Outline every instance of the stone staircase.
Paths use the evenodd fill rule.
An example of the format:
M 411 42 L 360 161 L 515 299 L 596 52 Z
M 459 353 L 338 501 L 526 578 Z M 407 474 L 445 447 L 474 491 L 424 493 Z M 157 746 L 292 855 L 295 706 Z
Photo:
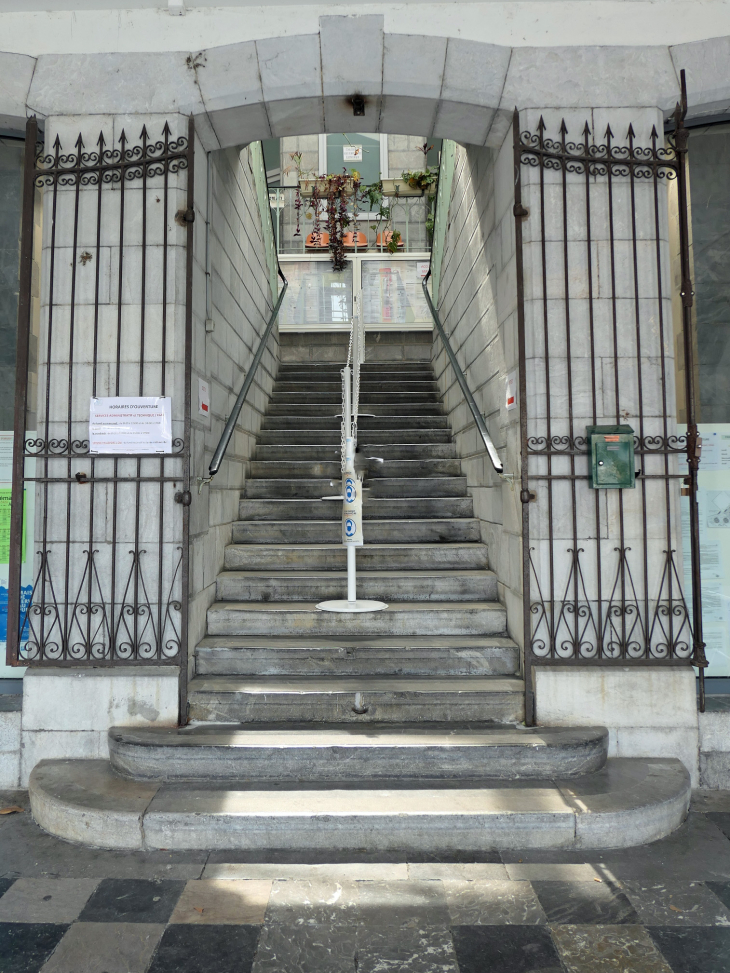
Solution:
M 416 723 L 466 721 L 521 721 L 525 710 L 517 647 L 505 634 L 505 611 L 497 600 L 497 578 L 488 568 L 488 558 L 429 363 L 363 366 L 360 400 L 363 415 L 359 429 L 360 454 L 384 459 L 366 480 L 365 525 L 366 546 L 357 552 L 358 595 L 388 601 L 384 612 L 344 616 L 315 610 L 317 602 L 346 596 L 346 552 L 341 543 L 341 502 L 319 499 L 340 492 L 340 428 L 341 382 L 339 365 L 281 365 L 240 504 L 240 513 L 217 585 L 217 601 L 208 612 L 208 635 L 196 652 L 196 677 L 190 684 L 191 720 L 325 724 L 360 724 L 401 723 L 404 739 Z
M 689 779 L 679 760 L 607 760 L 608 734 L 604 727 L 526 728 L 518 646 L 506 635 L 506 618 L 429 361 L 365 364 L 361 384 L 360 456 L 381 456 L 383 464 L 371 464 L 364 510 L 365 547 L 357 551 L 358 596 L 388 602 L 383 612 L 343 615 L 316 611 L 318 601 L 346 597 L 345 551 L 340 542 L 341 502 L 319 499 L 340 490 L 340 366 L 332 363 L 282 363 L 261 430 L 208 620 L 208 633 L 198 647 L 189 692 L 189 725 L 181 729 L 113 727 L 109 734 L 110 762 L 48 761 L 37 766 L 30 784 L 34 813 L 42 826 L 63 837 L 117 847 L 291 848 L 460 850 L 505 847 L 610 847 L 655 838 L 677 827 L 687 810 Z M 110 793 L 116 802 L 114 816 L 104 812 Z

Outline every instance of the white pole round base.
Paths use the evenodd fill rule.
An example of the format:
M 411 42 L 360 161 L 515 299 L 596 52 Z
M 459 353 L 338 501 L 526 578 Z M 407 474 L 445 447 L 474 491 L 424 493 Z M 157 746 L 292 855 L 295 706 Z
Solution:
M 379 601 L 367 600 L 358 600 L 351 602 L 344 600 L 332 600 L 317 604 L 316 609 L 324 611 L 343 613 L 359 613 L 380 611 L 388 608 L 387 604 Z

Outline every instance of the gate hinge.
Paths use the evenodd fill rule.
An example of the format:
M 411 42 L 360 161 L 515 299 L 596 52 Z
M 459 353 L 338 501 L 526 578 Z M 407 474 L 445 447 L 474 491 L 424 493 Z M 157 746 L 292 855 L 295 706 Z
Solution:
M 174 497 L 175 502 L 180 504 L 184 506 L 191 506 L 192 496 L 191 491 L 187 490 L 181 492 L 177 492 Z
M 175 221 L 178 225 L 183 226 L 194 223 L 195 219 L 195 213 L 193 208 L 179 209 L 175 215 Z
M 682 303 L 683 307 L 692 307 L 693 303 L 694 291 L 690 280 L 686 280 L 682 282 L 680 294 L 682 299 Z
M 527 489 L 522 489 L 520 492 L 520 499 L 522 503 L 536 502 L 537 498 L 536 492 L 531 491 Z
M 517 218 L 525 220 L 529 215 L 529 211 L 524 205 L 515 203 L 513 210 L 513 215 Z

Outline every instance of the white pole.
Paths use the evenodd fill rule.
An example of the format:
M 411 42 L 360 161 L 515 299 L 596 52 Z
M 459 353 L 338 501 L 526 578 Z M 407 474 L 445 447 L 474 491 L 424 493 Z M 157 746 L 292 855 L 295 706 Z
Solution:
M 348 596 L 348 603 L 352 604 L 357 601 L 356 592 L 356 547 L 351 545 L 347 547 L 347 574 Z
M 361 527 L 361 511 L 346 512 L 343 506 L 343 536 L 347 525 L 358 524 L 355 537 L 348 533 L 347 537 L 352 539 L 349 543 L 345 542 L 347 553 L 347 601 L 337 600 L 322 602 L 317 605 L 318 610 L 346 613 L 351 612 L 368 612 L 384 610 L 388 607 L 384 602 L 367 600 L 358 602 L 356 591 L 356 545 L 357 533 L 360 532 L 359 544 L 362 544 Z M 353 434 L 353 377 L 349 364 L 343 369 L 343 419 L 345 442 L 345 459 L 342 484 L 342 503 L 356 503 L 356 495 L 348 496 L 355 486 L 357 492 L 357 503 L 362 504 L 362 482 L 357 478 L 354 465 L 355 445 Z M 355 331 L 353 335 L 353 357 L 357 369 L 362 351 Z

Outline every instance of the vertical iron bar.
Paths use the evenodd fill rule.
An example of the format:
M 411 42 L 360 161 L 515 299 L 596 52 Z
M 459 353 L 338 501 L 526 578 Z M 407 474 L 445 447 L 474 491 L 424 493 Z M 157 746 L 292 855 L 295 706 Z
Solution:
M 567 128 L 563 118 L 560 129 L 562 149 L 561 172 L 562 194 L 563 246 L 566 353 L 568 409 L 568 436 L 571 443 L 575 442 L 573 407 L 572 357 L 571 338 L 569 279 L 569 240 L 567 177 L 567 161 L 566 142 Z M 579 573 L 579 560 L 577 514 L 577 484 L 575 478 L 575 452 L 571 447 L 570 458 L 572 514 L 573 554 L 574 563 L 573 576 L 573 593 L 575 624 L 574 635 L 574 657 L 579 658 L 580 648 Z
M 594 300 L 592 257 L 591 211 L 590 190 L 591 171 L 589 159 L 589 141 L 591 133 L 587 119 L 583 131 L 585 159 L 584 163 L 586 215 L 586 246 L 588 297 L 589 329 L 591 374 L 592 424 L 597 425 L 597 400 L 596 375 Z M 596 591 L 597 607 L 596 630 L 596 658 L 602 658 L 603 652 L 602 556 L 601 549 L 600 491 L 594 490 L 594 500 L 596 535 Z M 586 457 L 590 463 L 590 454 Z
M 543 157 L 545 124 L 541 115 L 538 127 L 540 151 L 540 214 L 543 320 L 546 397 L 546 431 L 547 459 L 548 529 L 550 541 L 548 546 L 550 598 L 550 613 L 549 626 L 550 656 L 554 658 L 556 650 L 555 593 L 555 572 L 553 543 L 553 518 L 552 435 L 549 325 L 546 244 L 545 191 Z
M 68 346 L 69 350 L 68 368 L 67 417 L 67 457 L 66 514 L 65 573 L 64 582 L 64 638 L 67 654 L 70 647 L 73 622 L 73 612 L 69 617 L 69 593 L 71 565 L 71 528 L 72 494 L 71 479 L 72 471 L 73 411 L 74 357 L 77 268 L 78 233 L 83 144 L 82 137 L 80 133 L 76 143 L 78 171 L 75 178 L 74 203 L 74 217 L 71 270 L 71 281 Z
M 672 544 L 671 503 L 671 485 L 669 477 L 670 460 L 667 449 L 668 439 L 666 366 L 665 351 L 665 330 L 662 285 L 659 205 L 659 156 L 657 150 L 658 134 L 654 126 L 651 133 L 652 143 L 653 185 L 654 209 L 654 221 L 656 244 L 656 254 L 659 332 L 663 425 L 662 432 L 664 444 L 664 459 L 666 530 L 667 558 L 671 557 Z M 668 616 L 670 654 L 673 650 L 673 615 L 670 609 Z M 672 574 L 671 569 L 668 573 L 668 603 L 671 609 L 672 599 Z M 647 647 L 647 653 L 651 654 L 650 643 Z
M 524 304 L 524 277 L 522 220 L 526 214 L 522 201 L 521 184 L 521 168 L 522 152 L 520 134 L 519 111 L 515 108 L 513 120 L 514 172 L 514 201 L 518 341 L 519 375 L 521 483 L 522 569 L 523 625 L 523 671 L 525 683 L 525 722 L 529 727 L 535 724 L 535 711 L 532 657 L 530 551 L 529 523 L 528 450 L 528 432 L 526 392 L 526 350 Z
M 619 379 L 619 351 L 616 294 L 615 243 L 615 230 L 613 192 L 613 153 L 612 142 L 613 134 L 609 125 L 606 132 L 608 210 L 609 231 L 611 296 L 613 337 L 614 379 L 615 410 L 616 424 L 620 424 Z M 626 581 L 625 534 L 623 500 L 623 493 L 619 490 L 617 499 L 619 511 L 619 566 L 621 599 L 620 604 L 621 631 L 620 642 L 621 657 L 626 655 Z
M 634 303 L 637 369 L 637 389 L 640 449 L 644 448 L 645 438 L 643 394 L 641 327 L 636 211 L 635 161 L 634 140 L 635 134 L 632 124 L 628 130 L 629 152 L 630 159 L 629 170 L 633 271 L 634 279 Z M 645 476 L 648 454 L 642 452 L 642 476 L 640 482 L 642 503 L 643 545 L 644 624 L 644 651 L 647 658 L 650 653 L 645 641 L 650 629 L 647 512 L 646 480 Z
M 27 407 L 27 392 L 32 301 L 31 297 L 33 262 L 36 147 L 38 136 L 37 117 L 33 116 L 27 119 L 24 150 L 18 308 L 14 402 L 14 423 L 11 502 L 8 607 L 6 662 L 10 667 L 22 664 L 20 658 L 21 628 L 22 546 L 24 502 L 25 442 Z
M 190 456 L 191 420 L 192 332 L 193 298 L 192 294 L 194 227 L 194 169 L 195 133 L 194 118 L 191 113 L 188 122 L 187 169 L 187 193 L 186 218 L 187 222 L 186 245 L 186 300 L 185 323 L 185 365 L 183 473 L 183 491 L 190 492 L 191 465 Z M 179 724 L 184 725 L 187 721 L 188 647 L 189 552 L 190 505 L 183 505 L 182 575 L 180 668 L 179 675 Z
M 51 370 L 53 327 L 53 305 L 55 293 L 56 223 L 58 200 L 58 172 L 61 150 L 60 139 L 57 134 L 54 144 L 54 166 L 49 271 L 49 287 L 47 329 L 47 351 L 44 430 L 44 449 L 45 453 L 44 464 L 42 546 L 41 556 L 42 566 L 41 580 L 40 643 L 39 653 L 41 658 L 45 650 L 46 590 L 46 580 L 48 569 L 48 558 L 47 539 L 48 535 L 49 463 L 48 454 L 50 450 L 49 438 Z M 62 657 L 66 648 L 62 645 Z M 50 611 L 57 610 L 57 604 Z
M 125 186 L 126 136 L 123 128 L 120 137 L 120 193 L 119 238 L 117 306 L 117 326 L 115 388 L 115 397 L 120 395 L 121 347 L 122 339 L 122 314 L 124 246 Z M 113 661 L 117 645 L 118 630 L 123 621 L 123 605 L 120 606 L 119 627 L 115 621 L 116 595 L 116 562 L 118 519 L 117 512 L 119 488 L 118 475 L 119 460 L 115 457 L 113 461 L 112 537 L 111 554 L 111 611 L 110 618 L 112 634 L 111 657 Z
M 689 133 L 684 124 L 687 108 L 687 97 L 685 71 L 681 70 L 681 103 L 677 103 L 674 114 L 675 124 L 674 140 L 678 161 L 677 175 L 681 273 L 681 291 L 685 363 L 688 477 L 690 490 L 689 501 L 692 581 L 694 664 L 699 670 L 700 711 L 705 712 L 704 670 L 708 665 L 703 638 L 700 555 L 699 515 L 697 495 L 700 446 L 696 417 L 696 392 L 694 370 L 695 366 L 692 318 L 693 298 L 694 294 L 691 273 L 689 241 L 687 183 L 687 157 Z
M 168 220 L 169 162 L 168 158 L 170 128 L 166 121 L 163 132 L 165 164 L 163 174 L 162 273 L 161 351 L 160 374 L 160 395 L 165 397 L 166 383 L 167 317 L 167 274 L 168 252 Z M 161 480 L 159 488 L 158 576 L 158 656 L 162 658 L 166 612 L 163 608 L 163 596 L 164 534 L 165 512 L 164 503 L 165 485 L 163 480 L 166 462 L 163 454 L 159 461 L 159 472 Z
M 96 246 L 96 257 L 94 297 L 92 387 L 92 398 L 97 396 L 97 387 L 100 276 L 102 200 L 103 179 L 101 174 L 104 164 L 105 139 L 101 130 L 97 143 L 99 154 L 99 162 L 100 170 L 97 185 Z M 87 613 L 87 643 L 89 654 L 91 654 L 91 637 L 93 591 L 94 521 L 96 488 L 94 482 L 95 460 L 92 455 L 90 462 L 89 509 L 89 535 L 88 539 L 89 563 L 87 590 L 88 609 Z M 105 608 L 102 595 L 101 615 L 105 618 Z

